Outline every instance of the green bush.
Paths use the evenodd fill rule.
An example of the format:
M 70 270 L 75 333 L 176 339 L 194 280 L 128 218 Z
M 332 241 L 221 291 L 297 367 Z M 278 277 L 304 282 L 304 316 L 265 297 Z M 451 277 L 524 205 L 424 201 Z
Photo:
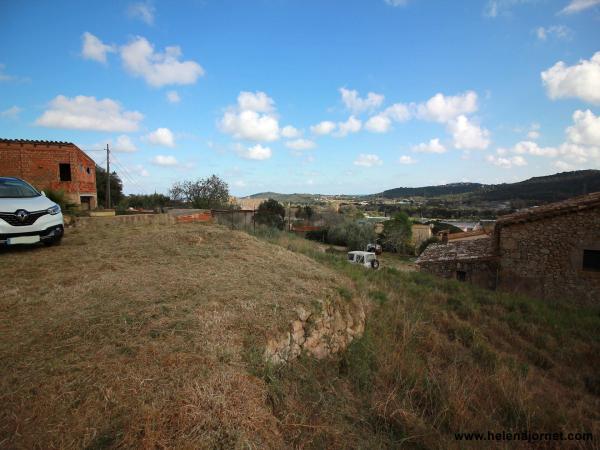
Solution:
M 51 188 L 44 190 L 45 196 L 61 207 L 61 210 L 65 210 L 67 205 L 66 204 L 65 192 L 61 189 L 59 190 L 49 189 Z

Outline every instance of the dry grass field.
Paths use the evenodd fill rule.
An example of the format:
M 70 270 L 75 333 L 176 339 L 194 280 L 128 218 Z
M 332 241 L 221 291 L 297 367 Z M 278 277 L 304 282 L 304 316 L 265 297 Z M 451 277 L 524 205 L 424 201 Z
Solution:
M 578 308 L 568 301 L 552 303 L 477 289 L 463 283 L 438 279 L 411 270 L 401 259 L 383 259 L 381 270 L 371 271 L 347 263 L 345 255 L 326 252 L 317 244 L 285 233 L 259 230 L 260 239 L 219 226 L 193 225 L 69 229 L 61 247 L 39 247 L 0 251 L 0 336 L 0 448 L 337 448 L 533 448 L 529 443 L 486 442 L 470 443 L 455 440 L 456 432 L 515 431 L 593 433 L 594 441 L 545 442 L 535 448 L 600 448 L 600 308 Z M 261 357 L 267 339 L 287 329 L 298 305 L 315 310 L 315 300 L 330 297 L 343 301 L 352 298 L 369 299 L 365 333 L 343 353 L 318 361 L 306 355 L 287 365 L 271 366 Z
M 341 276 L 306 257 L 239 232 L 231 232 L 217 226 L 190 225 L 68 229 L 61 247 L 34 247 L 0 250 L 0 336 L 0 448 L 180 448 L 283 447 L 283 440 L 267 399 L 266 382 L 248 373 L 246 353 L 250 345 L 263 346 L 266 338 L 286 329 L 298 304 L 310 309 L 315 299 L 339 295 L 337 289 L 350 283 Z

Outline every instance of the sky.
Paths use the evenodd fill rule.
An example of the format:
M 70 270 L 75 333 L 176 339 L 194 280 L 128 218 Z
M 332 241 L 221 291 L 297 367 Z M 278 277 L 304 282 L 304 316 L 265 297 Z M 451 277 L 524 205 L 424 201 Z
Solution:
M 273 0 L 97 1 L 0 1 L 0 138 L 56 140 L 73 142 L 104 166 L 106 144 L 110 145 L 112 166 L 123 180 L 126 193 L 167 193 L 173 182 L 218 175 L 228 182 L 232 195 L 241 196 L 264 191 L 336 194 L 369 194 L 401 186 L 418 186 L 460 182 L 503 183 L 576 169 L 600 169 L 600 0 L 343 0 Z

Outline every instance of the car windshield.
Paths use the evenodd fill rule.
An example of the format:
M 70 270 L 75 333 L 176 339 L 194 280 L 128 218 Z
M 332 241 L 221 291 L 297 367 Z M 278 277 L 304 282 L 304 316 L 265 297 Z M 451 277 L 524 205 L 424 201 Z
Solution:
M 14 179 L 0 179 L 0 198 L 27 198 L 36 197 L 41 195 L 37 190 L 28 184 L 20 180 Z

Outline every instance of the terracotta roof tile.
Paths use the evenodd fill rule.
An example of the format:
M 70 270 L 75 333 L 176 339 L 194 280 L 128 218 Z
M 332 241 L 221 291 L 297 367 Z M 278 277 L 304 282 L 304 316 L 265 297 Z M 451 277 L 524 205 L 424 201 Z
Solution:
M 428 262 L 434 262 L 453 261 L 458 260 L 462 261 L 488 259 L 494 256 L 492 248 L 491 238 L 487 237 L 481 239 L 457 241 L 446 244 L 430 244 L 415 262 L 418 264 Z
M 75 145 L 70 142 L 56 141 L 40 140 L 18 139 L 12 139 L 0 138 L 0 142 L 9 143 L 15 143 L 32 144 L 55 145 Z
M 499 217 L 496 223 L 496 227 L 506 226 L 508 225 L 538 220 L 559 215 L 576 212 L 592 208 L 600 207 L 600 192 L 596 192 L 587 195 L 576 197 L 562 201 L 548 204 L 542 206 L 530 208 L 508 215 Z

